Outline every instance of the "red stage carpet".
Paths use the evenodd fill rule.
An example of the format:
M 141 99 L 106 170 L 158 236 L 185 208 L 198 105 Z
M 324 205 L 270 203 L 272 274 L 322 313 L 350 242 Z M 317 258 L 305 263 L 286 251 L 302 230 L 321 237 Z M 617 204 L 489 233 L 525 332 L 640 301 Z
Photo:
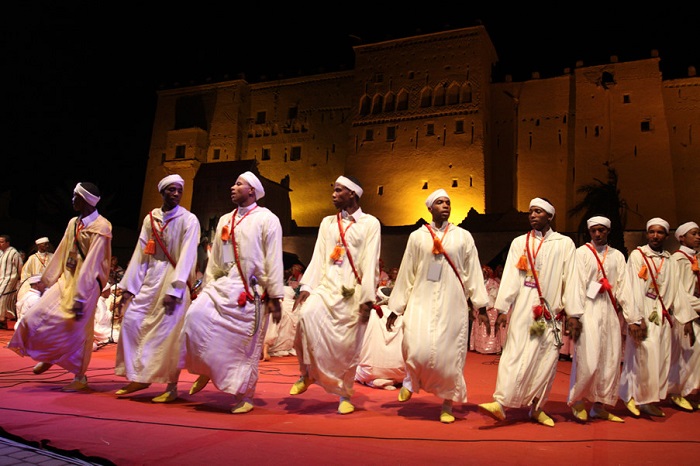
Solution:
M 614 412 L 626 420 L 623 424 L 597 420 L 584 424 L 576 423 L 565 403 L 571 363 L 561 362 L 547 411 L 557 424 L 553 429 L 530 422 L 526 409 L 508 410 L 508 421 L 499 423 L 479 413 L 476 404 L 490 400 L 496 382 L 497 356 L 469 353 L 465 370 L 470 402 L 455 405 L 456 423 L 447 425 L 438 422 L 441 400 L 423 391 L 404 404 L 397 401 L 397 391 L 378 390 L 358 385 L 353 401 L 357 412 L 344 416 L 336 413 L 338 399 L 314 385 L 306 393 L 293 397 L 288 394 L 291 384 L 299 377 L 295 357 L 286 357 L 260 363 L 260 378 L 253 412 L 240 415 L 230 414 L 231 397 L 216 390 L 211 383 L 194 397 L 187 393 L 195 377 L 186 372 L 181 375 L 180 400 L 163 406 L 149 401 L 164 390 L 164 385 L 157 385 L 119 400 L 113 393 L 126 382 L 112 373 L 117 345 L 109 345 L 94 353 L 88 377 L 91 390 L 85 393 L 63 393 L 58 390 L 73 378 L 58 366 L 37 377 L 31 372 L 34 362 L 5 348 L 13 331 L 0 329 L 0 359 L 2 378 L 0 382 L 0 427 L 8 434 L 52 448 L 69 451 L 103 464 L 132 465 L 253 464 L 257 465 L 374 464 L 388 465 L 539 464 L 606 465 L 629 464 L 651 464 L 696 465 L 700 457 L 700 412 L 687 413 L 663 403 L 666 418 L 631 417 L 619 402 Z

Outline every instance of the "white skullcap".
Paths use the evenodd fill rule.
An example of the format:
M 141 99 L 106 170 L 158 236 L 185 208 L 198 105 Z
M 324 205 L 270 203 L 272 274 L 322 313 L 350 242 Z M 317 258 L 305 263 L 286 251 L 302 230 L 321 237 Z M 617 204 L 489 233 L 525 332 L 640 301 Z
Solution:
M 529 208 L 532 208 L 533 206 L 538 207 L 544 210 L 554 218 L 555 210 L 554 206 L 545 200 L 540 198 L 534 198 L 530 201 Z
M 100 201 L 100 196 L 97 196 L 91 193 L 83 187 L 81 183 L 77 183 L 74 189 L 74 193 L 82 197 L 90 206 L 94 207 Z
M 264 197 L 265 191 L 259 179 L 250 171 L 247 171 L 238 176 L 239 178 L 243 178 L 249 185 L 255 189 L 255 193 L 256 201 Z
M 391 287 L 381 287 L 377 289 L 377 296 L 381 302 L 389 301 L 388 300 L 390 296 L 392 289 Z
M 35 244 L 40 245 L 38 244 L 47 243 L 49 242 L 49 238 L 47 237 L 42 237 L 35 240 Z
M 449 195 L 448 194 L 444 189 L 440 188 L 429 195 L 425 202 L 426 206 L 430 209 L 435 201 L 439 198 L 441 197 L 445 197 L 449 199 Z
M 33 275 L 28 278 L 28 282 L 30 285 L 33 284 L 39 283 L 41 280 L 42 275 L 40 274 L 37 274 Z
M 171 184 L 179 184 L 181 188 L 184 188 L 184 180 L 180 175 L 176 174 L 172 174 L 167 176 L 160 180 L 158 184 L 158 192 L 160 192 L 164 189 Z
M 363 189 L 356 183 L 352 181 L 346 177 L 341 175 L 337 178 L 336 182 L 344 186 L 350 190 L 355 192 L 360 199 L 363 193 Z
M 647 222 L 646 227 L 647 231 L 652 225 L 658 225 L 664 227 L 666 231 L 666 233 L 669 233 L 670 229 L 670 224 L 665 220 L 661 218 L 657 217 L 651 219 Z
M 692 222 L 687 222 L 677 227 L 675 234 L 676 239 L 680 241 L 680 237 L 684 235 L 694 228 L 700 228 L 697 223 L 690 221 Z
M 607 227 L 609 230 L 611 227 L 611 222 L 607 217 L 599 216 L 593 216 L 587 220 L 587 228 L 589 229 L 594 226 L 597 225 L 601 225 Z

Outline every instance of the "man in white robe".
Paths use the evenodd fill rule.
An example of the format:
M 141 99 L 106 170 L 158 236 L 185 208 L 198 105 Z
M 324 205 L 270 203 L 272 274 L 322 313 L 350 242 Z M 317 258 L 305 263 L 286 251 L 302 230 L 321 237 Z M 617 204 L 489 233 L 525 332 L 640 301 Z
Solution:
M 18 301 L 22 299 L 23 295 L 30 289 L 28 279 L 35 275 L 42 275 L 47 266 L 49 261 L 53 254 L 50 250 L 50 242 L 47 236 L 36 239 L 35 244 L 37 248 L 37 252 L 29 256 L 29 257 L 23 266 L 21 272 L 21 285 L 17 297 Z
M 190 395 L 199 392 L 211 380 L 218 390 L 234 395 L 232 414 L 242 414 L 253 410 L 253 399 L 258 379 L 258 368 L 268 321 L 267 313 L 271 314 L 274 322 L 281 320 L 281 302 L 284 297 L 282 231 L 279 218 L 268 209 L 256 204 L 265 194 L 262 184 L 254 174 L 248 171 L 240 175 L 231 189 L 231 198 L 236 207 L 233 211 L 222 216 L 217 226 L 200 293 L 188 311 L 183 329 L 183 345 L 181 366 L 199 376 L 190 389 Z
M 637 346 L 633 338 L 627 338 L 620 383 L 620 397 L 629 411 L 637 417 L 642 412 L 648 415 L 663 417 L 664 413 L 655 403 L 667 398 L 669 385 L 669 375 L 671 370 L 673 327 L 680 326 L 685 338 L 689 338 L 689 346 L 693 346 L 695 339 L 692 329 L 692 320 L 698 316 L 692 309 L 687 294 L 681 286 L 679 265 L 664 248 L 664 243 L 669 233 L 669 223 L 663 219 L 656 217 L 648 221 L 646 226 L 647 244 L 637 248 L 629 254 L 626 270 L 636 313 L 646 321 L 647 337 Z
M 138 242 L 118 287 L 122 292 L 117 318 L 123 314 L 117 350 L 115 374 L 126 377 L 130 383 L 116 391 L 116 396 L 122 396 L 147 388 L 153 383 L 167 384 L 164 392 L 151 400 L 155 402 L 166 403 L 177 399 L 177 385 L 180 373 L 179 367 L 181 342 L 180 336 L 185 314 L 191 302 L 189 287 L 194 284 L 197 249 L 199 243 L 200 225 L 196 216 L 180 205 L 185 181 L 175 173 L 163 178 L 157 186 L 163 200 L 162 206 L 154 209 L 144 218 Z
M 24 317 L 16 329 L 8 346 L 22 356 L 29 356 L 38 362 L 34 368 L 34 374 L 42 374 L 55 363 L 74 374 L 74 380 L 61 390 L 67 392 L 85 391 L 88 387 L 86 373 L 93 352 L 94 330 L 94 317 L 97 301 L 103 288 L 108 282 L 111 253 L 112 229 L 111 223 L 98 213 L 96 206 L 100 199 L 100 190 L 93 183 L 79 182 L 74 189 L 73 208 L 80 214 L 69 221 L 62 239 L 42 276 L 42 280 L 48 287 L 40 299 Z
M 390 312 L 388 305 L 388 301 L 392 288 L 386 287 L 380 287 L 377 291 L 377 300 L 371 313 L 364 336 L 360 354 L 360 360 L 356 369 L 355 381 L 373 388 L 395 390 L 397 385 L 401 385 L 406 376 L 405 364 L 402 351 L 403 331 L 403 316 L 397 316 L 391 329 L 387 329 L 387 322 Z
M 332 197 L 337 214 L 325 217 L 321 222 L 311 261 L 304 273 L 301 282 L 301 291 L 295 305 L 300 312 L 295 345 L 301 376 L 290 390 L 290 395 L 298 395 L 306 391 L 312 383 L 318 383 L 327 393 L 339 396 L 338 414 L 350 414 L 355 409 L 350 399 L 354 391 L 353 384 L 363 337 L 375 297 L 379 274 L 379 261 L 381 238 L 381 224 L 375 217 L 363 212 L 359 204 L 363 189 L 355 178 L 340 176 L 335 182 Z
M 456 420 L 452 412 L 453 401 L 465 403 L 467 399 L 467 388 L 464 373 L 469 337 L 469 299 L 479 311 L 478 325 L 484 325 L 490 334 L 490 325 L 486 309 L 488 299 L 477 249 L 472 235 L 466 230 L 449 222 L 451 203 L 447 192 L 443 189 L 438 189 L 428 196 L 425 203 L 431 215 L 431 222 L 415 230 L 409 237 L 396 280 L 389 301 L 391 313 L 386 326 L 390 329 L 397 315 L 403 315 L 403 327 L 404 335 L 402 348 L 407 374 L 398 396 L 399 401 L 405 402 L 422 389 L 443 400 L 439 420 L 444 423 L 452 423 Z
M 586 221 L 591 241 L 576 249 L 576 260 L 580 280 L 577 291 L 584 307 L 577 313 L 575 309 L 567 310 L 575 350 L 571 369 L 569 393 L 567 402 L 577 420 L 586 421 L 588 417 L 584 400 L 591 401 L 590 418 L 624 422 L 621 418 L 607 411 L 606 406 L 615 407 L 618 397 L 622 348 L 619 313 L 623 313 L 625 325 L 629 325 L 629 333 L 640 341 L 643 334 L 641 322 L 631 321 L 633 309 L 627 283 L 626 260 L 623 253 L 607 244 L 611 222 L 607 217 L 593 216 Z
M 18 289 L 20 284 L 21 270 L 23 266 L 23 262 L 19 253 L 15 248 L 11 246 L 11 239 L 9 235 L 0 235 L 0 329 L 8 329 L 7 321 L 8 317 L 16 318 L 16 305 L 18 298 Z
M 298 319 L 298 313 L 294 311 L 295 289 L 288 285 L 284 285 L 284 297 L 281 307 L 281 318 L 279 322 L 275 322 L 271 313 L 268 317 L 268 325 L 263 348 L 263 360 L 268 361 L 272 357 L 295 356 L 294 345 L 294 341 Z
M 478 405 L 482 412 L 500 421 L 506 418 L 505 408 L 530 407 L 529 415 L 535 422 L 550 427 L 554 427 L 554 421 L 543 411 L 554 381 L 561 343 L 561 314 L 565 308 L 568 312 L 579 313 L 582 307 L 576 292 L 576 247 L 571 239 L 554 231 L 551 224 L 555 214 L 555 207 L 545 198 L 535 198 L 530 201 L 529 218 L 532 229 L 526 234 L 515 238 L 511 243 L 503 273 L 495 306 L 499 313 L 497 325 L 508 326 L 507 339 L 499 362 L 496 386 L 492 402 Z
M 17 327 L 25 314 L 29 312 L 32 307 L 36 304 L 46 289 L 46 285 L 41 280 L 41 274 L 37 274 L 29 277 L 26 282 L 29 284 L 29 289 L 17 303 L 17 321 L 15 327 Z
M 676 394 L 671 396 L 671 400 L 678 406 L 686 410 L 700 409 L 700 404 L 697 396 L 700 389 L 700 350 L 696 345 L 689 346 L 689 339 L 684 338 L 681 325 L 674 325 L 674 338 L 672 367 L 671 371 L 676 372 L 670 380 L 674 386 L 669 386 L 669 393 Z M 686 222 L 678 227 L 674 233 L 681 246 L 672 255 L 672 259 L 678 263 L 679 269 L 679 280 L 682 288 L 687 294 L 693 310 L 696 314 L 700 313 L 700 269 L 698 265 L 698 248 L 700 248 L 700 229 L 696 222 Z M 700 335 L 700 319 L 696 318 L 692 321 L 693 331 L 696 336 Z M 687 395 L 695 395 L 694 400 Z M 687 404 L 683 403 L 683 399 L 687 400 Z

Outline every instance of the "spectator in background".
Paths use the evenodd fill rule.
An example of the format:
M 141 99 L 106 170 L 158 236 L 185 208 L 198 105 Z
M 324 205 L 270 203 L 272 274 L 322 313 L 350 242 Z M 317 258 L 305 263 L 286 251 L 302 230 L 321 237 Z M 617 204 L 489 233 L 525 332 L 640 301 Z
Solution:
M 22 259 L 19 253 L 15 248 L 11 246 L 11 239 L 9 235 L 3 234 L 0 237 L 0 269 L 0 329 L 8 329 L 7 318 L 16 318 L 16 311 L 17 295 L 23 263 Z
M 31 276 L 26 280 L 29 285 L 29 289 L 17 303 L 17 321 L 14 327 L 17 327 L 25 314 L 29 312 L 33 305 L 37 302 L 44 292 L 47 286 L 41 281 L 41 274 Z
M 489 300 L 486 309 L 490 325 L 490 330 L 484 325 L 472 325 L 471 330 L 470 349 L 479 353 L 486 354 L 497 354 L 501 352 L 507 329 L 495 326 L 498 313 L 494 306 L 498 292 L 499 282 L 495 279 L 493 270 L 488 266 L 483 266 L 482 270 L 484 277 L 485 285 Z M 478 316 L 478 311 L 473 309 L 473 320 L 476 320 Z
M 24 294 L 29 290 L 30 286 L 28 279 L 34 275 L 40 275 L 44 272 L 53 253 L 51 250 L 51 245 L 48 237 L 42 237 L 35 240 L 35 245 L 37 252 L 29 256 L 29 257 L 22 268 L 21 275 L 21 285 L 18 294 L 18 300 L 21 300 Z

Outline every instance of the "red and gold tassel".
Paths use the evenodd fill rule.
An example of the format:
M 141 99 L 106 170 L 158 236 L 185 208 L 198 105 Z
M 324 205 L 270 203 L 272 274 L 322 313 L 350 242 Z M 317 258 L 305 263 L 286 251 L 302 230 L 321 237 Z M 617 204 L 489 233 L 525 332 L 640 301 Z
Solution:
M 694 273 L 696 273 L 700 272 L 700 270 L 698 266 L 698 262 L 697 258 L 693 258 L 692 262 L 691 269 Z
M 525 255 L 526 254 L 523 254 L 518 261 L 516 265 L 516 268 L 520 270 L 525 271 L 527 270 L 527 259 Z
M 444 249 L 441 242 L 439 238 L 435 237 L 434 238 L 434 242 L 432 252 L 434 255 L 443 254 L 445 253 Z
M 229 227 L 228 225 L 224 225 L 222 229 L 221 236 L 221 240 L 224 242 L 226 242 L 230 240 L 230 232 Z
M 330 259 L 335 262 L 341 259 L 343 254 L 343 249 L 340 245 L 336 245 L 333 250 L 330 256 Z
M 647 280 L 648 276 L 648 270 L 646 264 L 643 264 L 638 274 L 638 277 L 644 280 Z
M 144 249 L 143 253 L 147 255 L 154 255 L 156 251 L 156 247 L 155 242 L 153 238 L 149 239 Z

